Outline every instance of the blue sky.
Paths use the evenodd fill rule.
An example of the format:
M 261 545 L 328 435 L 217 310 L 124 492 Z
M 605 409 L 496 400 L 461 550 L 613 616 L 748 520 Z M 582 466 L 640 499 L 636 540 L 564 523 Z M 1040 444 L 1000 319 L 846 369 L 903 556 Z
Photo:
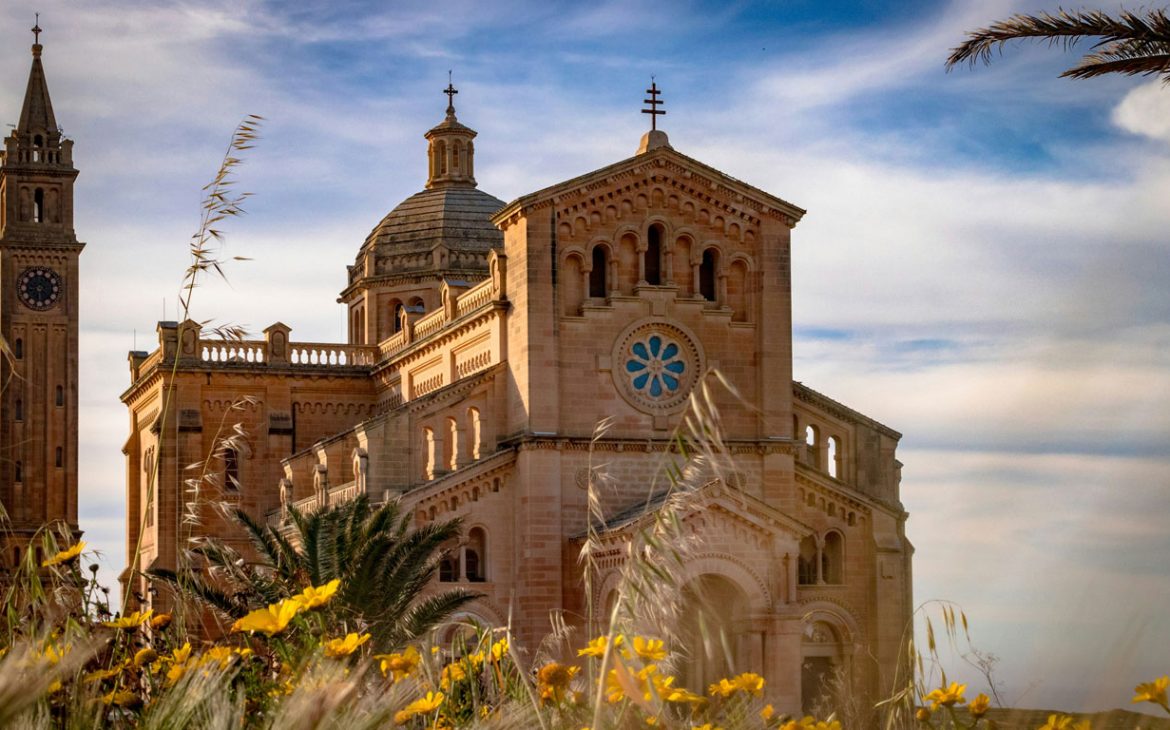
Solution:
M 987 68 L 942 71 L 947 51 L 971 28 L 1044 5 L 1017 2 L 555 3 L 506 2 L 384 3 L 76 3 L 48 0 L 0 6 L 0 119 L 15 122 L 27 74 L 32 13 L 42 12 L 45 64 L 59 122 L 78 143 L 77 229 L 89 246 L 83 254 L 81 520 L 92 545 L 104 551 L 109 582 L 124 563 L 122 445 L 128 420 L 116 397 L 127 386 L 126 350 L 151 348 L 155 320 L 171 315 L 200 196 L 234 124 L 247 112 L 267 116 L 263 140 L 242 171 L 250 213 L 230 229 L 229 253 L 254 258 L 197 293 L 194 315 L 261 329 L 279 318 L 299 341 L 343 339 L 343 315 L 334 301 L 359 242 L 388 210 L 422 186 L 425 173 L 423 132 L 441 118 L 447 69 L 454 69 L 460 119 L 476 129 L 480 187 L 506 200 L 631 155 L 646 124 L 638 109 L 651 73 L 665 90 L 667 130 L 676 149 L 810 210 L 793 237 L 796 378 L 902 431 L 903 493 L 915 546 L 915 597 L 958 600 L 971 619 L 975 645 L 999 655 L 1006 701 L 1030 707 L 1099 708 L 1126 705 L 1132 685 L 1169 671 L 1170 537 L 1170 293 L 1170 90 L 1144 79 L 1059 80 L 1056 74 L 1076 56 L 1041 46 L 1014 46 Z

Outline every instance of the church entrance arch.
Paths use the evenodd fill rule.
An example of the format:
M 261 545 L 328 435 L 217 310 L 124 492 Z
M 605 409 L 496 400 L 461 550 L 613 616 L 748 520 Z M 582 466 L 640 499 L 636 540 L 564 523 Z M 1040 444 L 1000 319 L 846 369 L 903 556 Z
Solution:
M 834 689 L 844 682 L 847 689 L 852 683 L 848 630 L 834 615 L 818 611 L 806 616 L 803 626 L 801 641 L 801 700 L 802 712 L 810 714 L 832 697 Z
M 745 657 L 740 644 L 740 627 L 747 616 L 749 600 L 747 594 L 734 582 L 724 575 L 705 573 L 691 580 L 683 587 L 679 628 L 679 637 L 687 657 L 680 668 L 682 685 L 700 692 L 721 678 L 743 671 Z

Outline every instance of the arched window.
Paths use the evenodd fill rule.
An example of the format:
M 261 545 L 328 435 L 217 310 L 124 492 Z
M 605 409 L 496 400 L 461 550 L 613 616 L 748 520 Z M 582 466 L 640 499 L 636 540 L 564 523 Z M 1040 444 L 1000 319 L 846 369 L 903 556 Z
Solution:
M 817 547 L 815 537 L 810 535 L 802 539 L 800 546 L 800 553 L 798 559 L 798 585 L 814 585 L 817 581 Z
M 436 463 L 436 444 L 433 430 L 429 427 L 424 427 L 423 432 L 423 445 L 424 465 L 422 478 L 426 480 L 430 480 L 434 478 Z
M 486 561 L 486 533 L 482 528 L 476 527 L 469 530 L 468 542 L 464 549 L 466 564 L 467 579 L 472 582 L 483 582 L 487 580 Z
M 608 295 L 607 280 L 607 263 L 606 249 L 600 245 L 594 247 L 592 251 L 592 267 L 589 277 L 589 297 L 594 298 L 604 298 Z
M 717 253 L 715 249 L 707 249 L 703 253 L 699 274 L 700 295 L 706 300 L 714 302 L 717 298 L 717 281 L 716 277 L 717 257 Z
M 44 190 L 38 187 L 34 192 L 33 222 L 38 223 L 43 222 L 44 214 Z
M 455 418 L 450 417 L 446 419 L 444 451 L 444 468 L 448 470 L 453 471 L 458 468 L 459 454 L 458 431 L 458 426 Z
M 646 282 L 651 285 L 661 285 L 661 267 L 662 257 L 661 253 L 662 227 L 656 223 L 649 228 L 647 240 L 647 247 L 644 255 L 645 259 L 644 264 Z
M 459 547 L 455 545 L 449 545 L 439 562 L 439 578 L 440 582 L 454 582 L 458 581 L 460 576 L 459 563 Z
M 403 304 L 399 301 L 395 300 L 392 310 L 392 318 L 391 333 L 396 334 L 402 330 L 402 316 L 404 308 Z
M 14 340 L 13 349 L 13 354 L 15 359 L 23 359 L 23 342 L 22 338 L 18 338 Z
M 439 158 L 438 175 L 446 175 L 448 170 L 446 148 L 446 143 L 440 140 L 437 144 L 437 153 Z
M 840 478 L 841 453 L 840 444 L 840 439 L 835 436 L 829 436 L 827 443 L 827 468 L 829 476 L 836 478 Z
M 240 488 L 239 460 L 237 451 L 233 448 L 229 447 L 225 449 L 223 456 L 224 466 L 224 480 L 223 482 L 225 489 L 236 490 Z
M 23 403 L 21 399 L 17 398 L 14 403 L 14 421 L 23 421 Z
M 64 391 L 62 385 L 57 385 L 55 391 L 56 394 L 55 397 L 56 406 L 60 407 L 64 406 Z
M 805 430 L 808 461 L 813 467 L 820 467 L 820 439 L 819 430 L 816 426 L 808 425 Z
M 14 465 L 14 482 L 23 482 L 23 476 L 22 461 L 16 461 Z
M 482 425 L 479 409 L 472 407 L 467 410 L 468 419 L 470 456 L 472 460 L 478 460 L 482 455 L 481 451 Z
M 61 468 L 64 466 L 63 459 L 63 448 L 59 446 L 55 450 L 55 465 L 57 468 Z
M 822 566 L 822 579 L 825 584 L 840 584 L 844 582 L 843 567 L 844 538 L 838 531 L 829 531 L 825 536 L 821 558 Z

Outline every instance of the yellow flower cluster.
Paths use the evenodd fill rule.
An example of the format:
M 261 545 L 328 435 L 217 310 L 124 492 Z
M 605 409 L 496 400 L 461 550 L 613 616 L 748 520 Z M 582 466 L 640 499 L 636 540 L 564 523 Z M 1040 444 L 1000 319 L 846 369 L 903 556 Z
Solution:
M 1135 696 L 1132 701 L 1133 703 L 1148 702 L 1160 705 L 1164 709 L 1170 713 L 1170 705 L 1168 705 L 1167 690 L 1170 685 L 1170 675 L 1167 675 L 1150 682 L 1138 684 L 1135 688 Z
M 112 621 L 101 622 L 103 626 L 130 631 L 138 628 L 151 620 L 153 610 L 148 610 L 144 612 L 135 611 Z
M 940 705 L 949 707 L 956 705 L 961 705 L 965 703 L 964 693 L 966 689 L 966 684 L 952 683 L 947 687 L 941 687 L 930 692 L 923 699 L 932 703 L 932 710 L 936 710 Z
M 331 639 L 326 642 L 324 648 L 325 656 L 332 658 L 339 658 L 351 655 L 361 646 L 370 640 L 371 636 L 367 633 L 365 634 L 349 633 L 343 638 Z
M 789 721 L 781 726 L 779 730 L 841 730 L 841 724 L 838 720 L 821 721 L 811 716 L 806 716 L 798 721 Z
M 1055 714 L 1050 714 L 1047 721 L 1039 730 L 1091 730 L 1091 723 L 1087 720 L 1076 721 L 1073 717 L 1067 715 Z
M 559 703 L 564 700 L 571 682 L 581 669 L 576 666 L 568 666 L 554 661 L 546 664 L 537 671 L 537 689 L 543 704 Z
M 415 675 L 421 663 L 421 654 L 412 646 L 408 646 L 403 652 L 384 655 L 377 655 L 373 658 L 380 660 L 380 669 L 383 676 L 389 675 L 395 682 Z
M 425 697 L 416 700 L 407 705 L 404 709 L 395 714 L 395 723 L 399 725 L 404 725 L 417 715 L 425 715 L 435 711 L 441 706 L 445 698 L 444 692 L 428 692 Z
M 720 696 L 726 699 L 738 692 L 742 692 L 756 696 L 761 696 L 764 684 L 764 678 L 757 674 L 748 672 L 741 674 L 731 679 L 723 678 L 717 683 L 710 685 L 709 692 L 712 696 Z
M 309 610 L 322 606 L 329 602 L 339 588 L 340 582 L 337 578 L 319 587 L 308 586 L 299 594 L 263 609 L 254 610 L 234 623 L 231 632 L 262 632 L 270 637 L 284 631 L 292 620 L 302 611 Z

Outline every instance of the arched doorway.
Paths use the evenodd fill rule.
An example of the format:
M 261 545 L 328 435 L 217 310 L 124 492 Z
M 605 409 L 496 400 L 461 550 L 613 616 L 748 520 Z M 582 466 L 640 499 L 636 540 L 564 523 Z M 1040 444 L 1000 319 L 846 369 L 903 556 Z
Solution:
M 720 679 L 744 671 L 737 625 L 745 618 L 748 600 L 744 592 L 730 579 L 716 574 L 703 574 L 687 583 L 683 590 L 679 637 L 687 657 L 680 668 L 680 678 L 684 686 L 700 692 Z
M 845 648 L 845 631 L 827 616 L 813 615 L 805 621 L 801 643 L 801 704 L 803 713 L 813 713 L 818 705 L 831 704 L 834 685 L 838 677 L 850 682 L 848 657 Z

